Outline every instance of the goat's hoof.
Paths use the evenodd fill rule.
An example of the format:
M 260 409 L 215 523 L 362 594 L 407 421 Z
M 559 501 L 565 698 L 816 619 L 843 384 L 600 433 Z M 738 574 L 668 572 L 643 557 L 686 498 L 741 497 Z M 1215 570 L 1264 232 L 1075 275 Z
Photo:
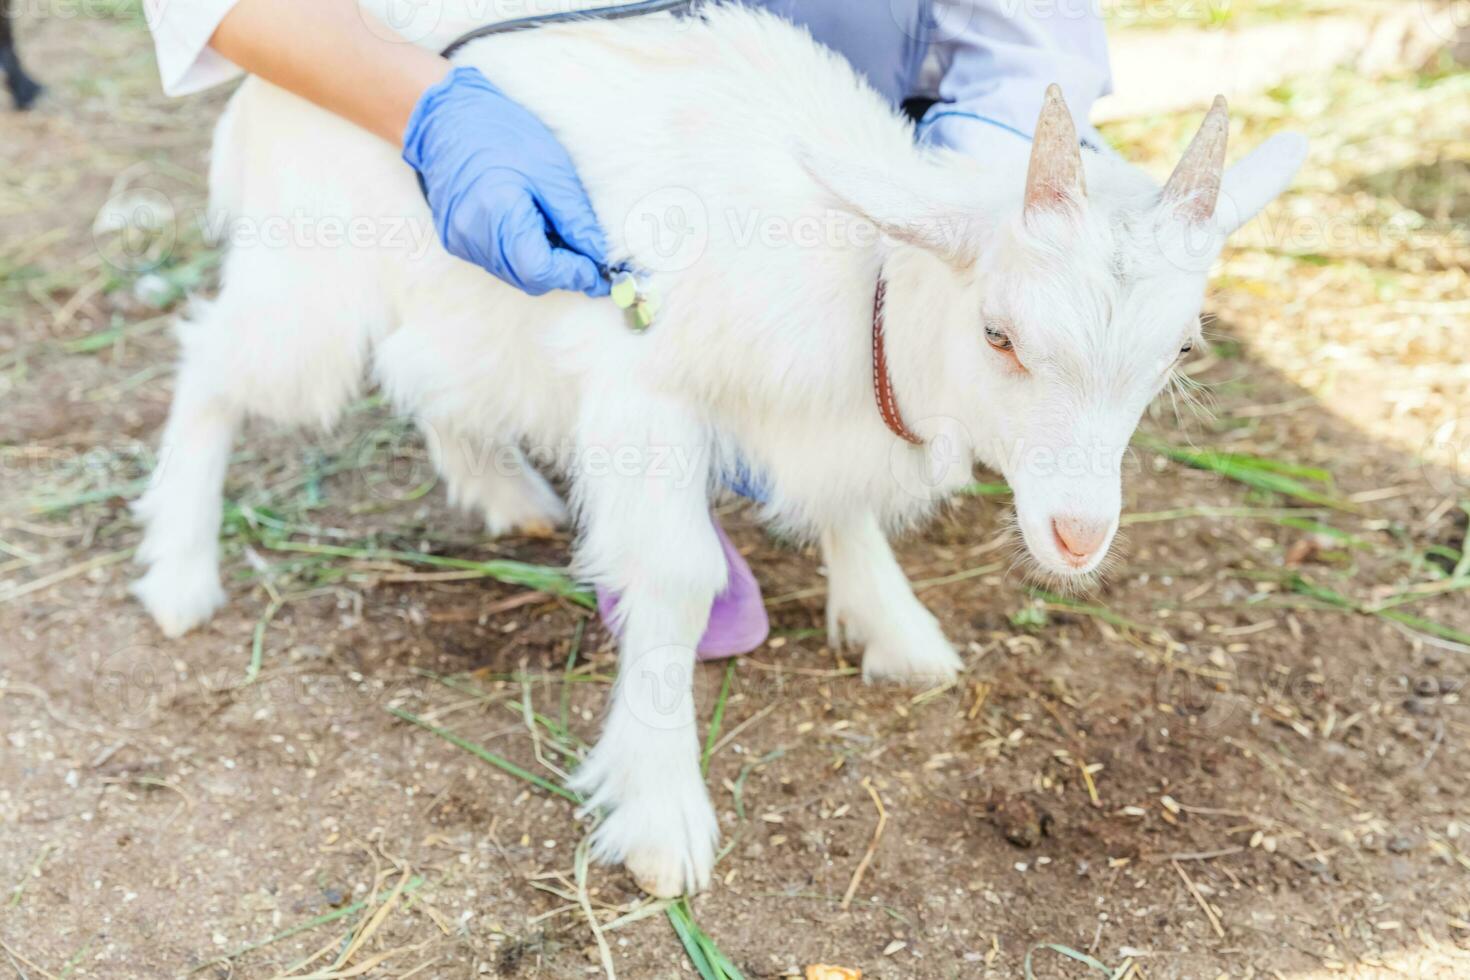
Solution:
M 950 650 L 947 658 L 920 661 L 908 655 L 896 656 L 882 651 L 876 656 L 873 648 L 869 647 L 863 658 L 863 678 L 866 683 L 895 683 L 907 686 L 925 688 L 945 685 L 954 681 L 961 667 L 960 659 Z
M 555 536 L 559 524 L 548 520 L 532 520 L 520 524 L 516 529 L 521 536 L 536 539 L 548 539 Z
M 608 811 L 591 835 L 592 854 L 600 863 L 623 864 L 640 888 L 659 899 L 697 893 L 709 887 L 719 832 L 717 818 L 696 767 L 686 779 L 672 775 L 666 766 L 647 778 L 633 780 L 633 785 L 602 770 L 602 757 L 595 753 L 573 777 L 572 786 L 585 794 L 591 806 Z M 609 798 L 598 790 L 619 783 L 623 786 Z
M 862 647 L 862 674 L 866 683 L 896 683 L 910 686 L 929 687 L 952 683 L 964 664 L 946 637 L 934 616 L 915 601 L 907 605 L 879 613 L 850 604 L 830 605 L 828 616 L 828 643 L 833 649 Z
M 567 506 L 549 486 L 528 480 L 512 494 L 501 494 L 494 500 L 480 505 L 485 516 L 487 533 L 492 537 L 515 535 L 536 538 L 548 538 L 553 536 L 558 528 L 566 526 L 570 520 Z
M 144 576 L 132 585 L 131 591 L 140 600 L 166 637 L 177 638 L 209 620 L 217 609 L 224 603 L 226 596 L 219 582 L 217 566 L 212 559 L 175 559 L 157 561 Z
M 626 868 L 640 889 L 654 898 L 676 898 L 686 893 L 686 870 L 676 856 L 654 850 L 629 855 L 624 863 Z M 696 890 L 703 890 L 708 884 L 708 875 L 704 880 L 696 883 Z
M 863 677 L 868 684 L 885 682 L 922 687 L 931 687 L 952 683 L 964 664 L 935 622 L 930 621 L 926 628 L 871 638 L 866 645 L 862 659 Z
M 657 791 L 648 794 L 649 802 L 637 802 L 615 807 L 592 834 L 593 855 L 608 863 L 622 863 L 640 888 L 654 897 L 665 898 L 697 893 L 709 887 L 718 833 L 717 819 L 701 785 L 696 796 L 682 802 L 661 797 Z

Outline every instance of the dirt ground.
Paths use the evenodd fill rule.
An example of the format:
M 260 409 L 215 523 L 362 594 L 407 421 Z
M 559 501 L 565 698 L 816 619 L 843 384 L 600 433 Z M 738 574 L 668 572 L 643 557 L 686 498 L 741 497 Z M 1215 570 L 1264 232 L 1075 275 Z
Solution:
M 22 978 L 602 976 L 599 932 L 620 977 L 695 976 L 674 924 L 694 923 L 746 978 L 798 975 L 809 963 L 844 964 L 872 978 L 1025 977 L 1043 977 L 1470 977 L 1470 747 L 1466 515 L 1470 499 L 1470 75 L 1439 61 L 1401 78 L 1312 78 L 1236 106 L 1235 148 L 1289 125 L 1314 137 L 1313 156 L 1295 189 L 1225 256 L 1210 303 L 1212 348 L 1190 364 L 1210 413 L 1155 405 L 1126 475 L 1126 532 L 1116 569 L 1094 593 L 1068 599 L 1036 593 L 1009 563 L 1005 495 L 973 495 L 899 550 L 904 565 L 968 662 L 959 684 L 927 692 L 863 686 L 848 659 L 822 646 L 822 578 L 815 558 L 764 535 L 738 506 L 725 514 L 769 595 L 776 635 L 757 655 L 699 671 L 703 724 L 715 724 L 709 775 L 726 845 L 711 891 L 671 910 L 643 898 L 621 869 L 585 868 L 578 850 L 587 830 L 566 799 L 492 765 L 465 744 L 552 781 L 594 737 L 615 662 L 605 634 L 578 604 L 496 582 L 478 562 L 497 556 L 560 566 L 568 540 L 489 540 L 446 506 L 421 445 L 370 397 L 335 434 L 250 430 L 232 468 L 224 539 L 229 606 L 201 632 L 167 643 L 126 592 L 138 531 L 125 506 L 143 480 L 170 395 L 174 342 L 167 328 L 186 289 L 212 290 L 217 257 L 187 218 L 201 203 L 209 128 L 226 94 L 162 100 L 145 31 L 127 6 L 98 5 L 84 17 L 24 21 L 21 42 L 50 96 L 31 116 L 0 115 L 0 969 Z M 177 217 L 146 241 L 156 268 L 97 219 L 109 199 L 161 194 Z M 1168 167 L 1199 117 L 1189 114 L 1115 124 L 1108 135 L 1154 169 Z M 402 718 L 404 712 L 459 738 L 458 745 Z

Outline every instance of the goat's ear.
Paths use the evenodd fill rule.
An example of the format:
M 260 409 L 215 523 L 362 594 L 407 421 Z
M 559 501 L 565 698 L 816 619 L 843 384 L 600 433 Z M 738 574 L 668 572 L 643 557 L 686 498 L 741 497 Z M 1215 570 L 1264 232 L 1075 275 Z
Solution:
M 1296 133 L 1287 132 L 1273 136 L 1226 171 L 1221 182 L 1220 201 L 1215 217 L 1220 231 L 1226 235 L 1233 233 L 1257 214 L 1288 187 L 1306 158 L 1308 143 L 1305 137 Z
M 1059 86 L 1054 83 L 1047 88 L 1034 136 L 1027 176 L 1024 204 L 1025 213 L 1029 215 L 1045 211 L 1080 210 L 1086 195 L 1085 180 L 1076 128 Z
M 938 180 L 927 180 L 924 173 L 907 172 L 902 177 L 865 166 L 819 156 L 805 148 L 797 148 L 797 156 L 810 177 L 829 192 L 840 209 L 874 226 L 880 234 L 897 242 L 925 250 L 961 271 L 973 264 L 976 257 L 977 224 L 983 216 L 982 203 L 971 194 L 944 195 Z

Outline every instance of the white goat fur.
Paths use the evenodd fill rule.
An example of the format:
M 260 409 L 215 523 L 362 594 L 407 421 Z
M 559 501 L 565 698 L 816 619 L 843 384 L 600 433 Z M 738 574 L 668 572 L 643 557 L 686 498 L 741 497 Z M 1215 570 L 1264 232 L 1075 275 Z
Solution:
M 388 241 L 331 248 L 305 241 L 269 246 L 239 239 L 226 258 L 221 295 L 181 327 L 182 365 L 155 481 L 138 508 L 148 527 L 139 557 L 151 567 L 135 589 L 167 635 L 204 622 L 224 599 L 216 570 L 220 496 L 233 434 L 244 415 L 330 426 L 370 373 L 398 410 L 421 420 L 453 498 L 480 509 L 494 532 L 563 521 L 561 501 L 514 447 L 572 447 L 569 469 L 581 534 L 575 558 L 586 577 L 623 594 L 621 672 L 602 739 L 575 778 L 594 806 L 608 811 L 594 838 L 599 857 L 625 863 L 646 889 L 665 896 L 707 885 L 719 828 L 702 783 L 690 685 L 694 648 L 726 571 L 707 513 L 722 470 L 737 451 L 772 482 L 766 520 L 823 542 L 833 637 L 865 646 L 865 677 L 928 682 L 953 676 L 961 662 L 906 583 L 883 532 L 913 523 L 969 478 L 976 458 L 999 468 L 1013 484 L 1022 534 L 1038 564 L 1059 576 L 1089 571 L 1060 561 L 1049 520 L 1078 512 L 1117 527 L 1120 453 L 1197 322 L 1207 267 L 1225 234 L 1284 188 L 1304 152 L 1296 138 L 1279 138 L 1224 178 L 1235 220 L 1177 230 L 1153 181 L 1122 162 L 1087 153 L 1087 205 L 1071 213 L 1022 214 L 1026 145 L 1010 159 L 983 162 L 914 147 L 912 129 L 837 57 L 772 15 L 720 6 L 686 22 L 663 15 L 503 34 L 472 45 L 461 56 L 550 125 L 574 158 L 618 260 L 651 270 L 662 307 L 652 331 L 636 335 L 613 303 L 565 293 L 532 299 L 441 250 Z M 390 239 L 406 217 L 423 237 L 432 226 L 413 176 L 388 145 L 264 82 L 247 80 L 220 119 L 211 174 L 212 209 L 241 228 L 286 218 L 366 220 Z M 928 446 L 900 443 L 874 409 L 869 325 L 879 269 L 887 278 L 886 349 L 901 411 Z M 691 202 L 708 239 L 684 269 L 668 267 L 647 202 Z M 835 221 L 836 240 L 790 243 L 751 229 L 824 226 Z M 986 345 L 985 323 L 1006 322 L 1026 373 Z M 1189 230 L 1208 242 L 1194 264 L 1168 261 Z M 462 18 L 429 40 L 475 26 Z

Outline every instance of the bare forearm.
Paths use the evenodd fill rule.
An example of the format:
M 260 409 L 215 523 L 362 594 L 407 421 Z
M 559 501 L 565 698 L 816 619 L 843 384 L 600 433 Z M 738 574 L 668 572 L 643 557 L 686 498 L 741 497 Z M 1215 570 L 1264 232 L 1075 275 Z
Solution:
M 398 39 L 352 0 L 239 0 L 212 37 L 211 45 L 234 64 L 359 125 L 398 147 L 408 120 L 422 93 L 447 75 L 449 63 L 430 52 Z

